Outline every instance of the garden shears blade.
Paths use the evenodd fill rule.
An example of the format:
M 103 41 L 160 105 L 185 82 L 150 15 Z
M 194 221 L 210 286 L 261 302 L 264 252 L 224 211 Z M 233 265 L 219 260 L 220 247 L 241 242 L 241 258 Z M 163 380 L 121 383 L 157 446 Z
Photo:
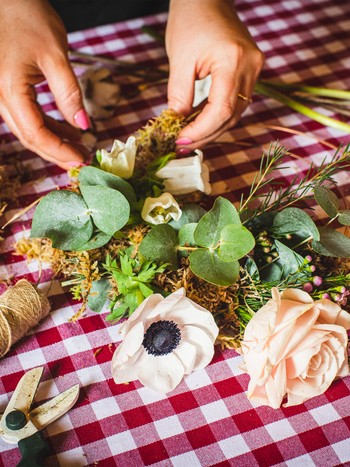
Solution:
M 37 367 L 25 373 L 20 380 L 0 420 L 0 437 L 6 442 L 12 444 L 17 444 L 22 454 L 22 459 L 17 466 L 27 466 L 33 467 L 42 465 L 40 462 L 43 457 L 48 454 L 49 450 L 48 446 L 40 431 L 51 423 L 67 412 L 76 403 L 79 393 L 79 384 L 75 385 L 39 406 L 31 410 L 31 406 L 33 402 L 43 371 L 43 367 Z

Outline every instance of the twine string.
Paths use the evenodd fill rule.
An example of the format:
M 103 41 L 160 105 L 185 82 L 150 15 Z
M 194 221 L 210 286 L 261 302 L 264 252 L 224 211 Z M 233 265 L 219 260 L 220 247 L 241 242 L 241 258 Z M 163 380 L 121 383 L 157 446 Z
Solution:
M 4 292 L 0 297 L 0 358 L 4 356 L 10 349 L 13 344 L 26 335 L 26 333 L 48 315 L 50 307 L 47 297 L 38 290 L 33 284 L 23 278 L 13 286 Z

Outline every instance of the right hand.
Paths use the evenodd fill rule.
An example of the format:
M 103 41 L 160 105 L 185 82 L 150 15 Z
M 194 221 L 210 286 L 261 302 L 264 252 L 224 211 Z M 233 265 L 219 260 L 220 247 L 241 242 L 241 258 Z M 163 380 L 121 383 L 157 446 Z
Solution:
M 81 164 L 84 160 L 82 152 L 76 148 L 81 133 L 75 128 L 88 129 L 89 121 L 83 105 L 80 87 L 68 59 L 68 45 L 66 32 L 62 21 L 46 0 L 12 0 L 0 2 L 0 48 L 1 56 L 0 79 L 0 113 L 12 132 L 25 147 L 65 169 Z M 68 123 L 76 128 L 61 123 L 44 114 L 36 99 L 35 85 L 45 80 L 46 79 L 60 111 Z

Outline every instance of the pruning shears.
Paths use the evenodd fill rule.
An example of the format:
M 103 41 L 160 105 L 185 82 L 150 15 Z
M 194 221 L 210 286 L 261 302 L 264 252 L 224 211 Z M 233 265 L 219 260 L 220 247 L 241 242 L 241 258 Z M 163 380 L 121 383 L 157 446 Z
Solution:
M 73 386 L 46 402 L 30 411 L 43 371 L 44 367 L 37 367 L 25 373 L 20 380 L 0 420 L 0 437 L 6 442 L 12 444 L 17 444 L 22 454 L 22 459 L 17 465 L 23 467 L 35 467 L 42 466 L 41 460 L 49 453 L 49 446 L 40 431 L 51 423 L 67 412 L 76 403 L 79 393 L 79 384 Z

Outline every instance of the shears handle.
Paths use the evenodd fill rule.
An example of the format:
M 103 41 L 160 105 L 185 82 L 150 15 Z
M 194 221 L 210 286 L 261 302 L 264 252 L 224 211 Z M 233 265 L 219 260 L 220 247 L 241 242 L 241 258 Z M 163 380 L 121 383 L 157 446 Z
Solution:
M 17 465 L 17 467 L 43 467 L 42 459 L 49 454 L 50 450 L 48 444 L 42 435 L 39 431 L 26 438 L 21 439 L 18 443 L 18 446 L 22 455 L 22 459 Z

